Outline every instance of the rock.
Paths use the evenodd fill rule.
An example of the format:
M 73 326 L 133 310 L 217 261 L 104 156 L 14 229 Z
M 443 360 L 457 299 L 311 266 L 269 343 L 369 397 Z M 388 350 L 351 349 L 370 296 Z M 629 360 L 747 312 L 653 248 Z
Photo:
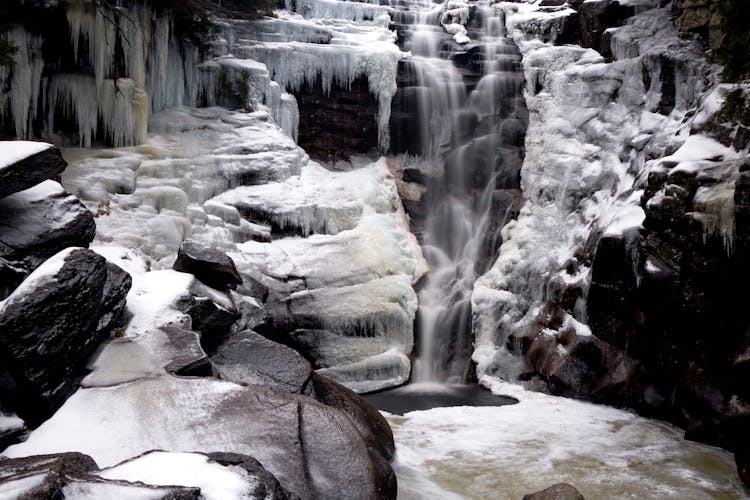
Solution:
M 330 162 L 346 160 L 352 155 L 365 153 L 376 148 L 378 144 L 378 101 L 370 92 L 368 80 L 365 76 L 354 79 L 347 89 L 335 82 L 328 91 L 324 92 L 321 80 L 317 79 L 315 85 L 304 84 L 295 94 L 299 108 L 299 145 L 315 159 Z
M 632 261 L 632 256 L 638 251 L 639 235 L 637 229 L 628 235 L 604 236 L 599 240 L 593 262 L 591 283 L 586 303 L 589 323 L 596 336 L 622 349 L 626 347 L 629 333 L 638 325 L 635 311 L 637 280 L 635 272 L 637 268 Z
M 201 333 L 201 344 L 209 353 L 213 354 L 217 348 L 233 331 L 236 323 L 243 318 L 243 314 L 238 310 L 231 295 L 222 293 L 199 284 L 192 284 L 189 298 L 178 300 L 177 308 L 185 312 L 190 318 L 192 329 Z
M 10 262 L 0 257 L 0 300 L 4 299 L 11 294 L 14 289 L 21 283 L 27 274 L 26 270 L 19 265 Z
M 49 144 L 36 142 L 20 141 L 0 141 L 0 198 L 28 189 L 48 179 L 55 179 L 68 165 L 63 158 L 59 149 Z
M 17 387 L 5 387 L 14 397 L 12 407 L 29 425 L 35 426 L 52 414 L 76 388 L 83 367 L 87 359 L 117 323 L 125 306 L 126 296 L 131 286 L 131 276 L 92 251 L 73 247 L 59 253 L 47 261 L 26 279 L 0 306 L 0 355 Z
M 178 251 L 178 255 L 173 267 L 174 270 L 194 274 L 198 280 L 213 288 L 220 289 L 233 289 L 242 283 L 242 278 L 236 268 L 232 259 L 222 252 L 208 247 L 192 240 L 185 240 Z
M 89 361 L 88 368 L 92 371 L 80 382 L 83 388 L 99 387 L 109 387 L 146 378 L 156 378 L 166 373 L 184 376 L 213 376 L 213 371 L 207 356 L 200 345 L 199 334 L 173 326 L 165 326 L 134 337 L 117 338 L 105 341 L 95 356 Z
M 79 200 L 65 191 L 59 183 L 48 180 L 33 187 L 0 199 L 0 258 L 4 259 L 16 268 L 23 268 L 27 273 L 33 270 L 48 258 L 65 248 L 72 246 L 86 247 L 94 238 L 96 227 L 93 216 Z
M 53 455 L 45 455 L 11 459 L 0 459 L 0 497 L 8 498 L 142 498 L 172 500 L 189 500 L 202 498 L 199 489 L 176 486 L 167 486 L 163 487 L 117 481 L 108 481 L 95 476 L 98 471 L 97 465 L 91 457 L 80 453 L 61 453 Z
M 585 500 L 583 496 L 576 488 L 569 484 L 565 483 L 559 483 L 537 492 L 524 495 L 523 500 Z
M 264 468 L 262 464 L 250 456 L 235 453 L 217 452 L 206 454 L 212 461 L 225 466 L 239 467 L 243 469 L 252 477 L 256 479 L 253 483 L 253 489 L 251 492 L 251 498 L 255 498 L 267 500 L 292 500 L 298 498 L 284 489 L 273 475 Z
M 290 348 L 272 341 L 252 331 L 243 331 L 232 336 L 220 345 L 211 359 L 221 378 L 244 385 L 270 385 L 292 393 L 302 393 L 306 392 L 312 371 L 311 364 L 296 351 Z
M 155 449 L 192 452 L 220 450 L 253 456 L 289 491 L 304 499 L 313 498 L 367 499 L 394 498 L 392 470 L 371 454 L 359 433 L 345 415 L 305 396 L 295 395 L 267 386 L 243 386 L 208 378 L 181 378 L 165 374 L 153 379 L 143 379 L 115 386 L 80 390 L 49 420 L 32 433 L 27 441 L 4 450 L 7 457 L 53 452 L 74 448 L 90 455 L 102 466 L 111 466 L 131 457 Z
M 392 430 L 383 416 L 372 404 L 357 394 L 343 386 L 317 373 L 313 373 L 312 377 L 314 396 L 317 400 L 340 411 L 348 417 L 360 433 L 368 446 L 378 452 L 385 460 L 390 461 L 395 453 L 395 445 Z

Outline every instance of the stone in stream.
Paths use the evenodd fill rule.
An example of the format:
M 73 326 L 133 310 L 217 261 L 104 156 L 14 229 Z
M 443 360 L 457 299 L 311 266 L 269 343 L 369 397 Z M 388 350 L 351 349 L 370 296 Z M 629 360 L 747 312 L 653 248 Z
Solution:
M 125 306 L 126 296 L 131 286 L 131 278 L 126 272 L 90 250 L 78 248 L 70 248 L 59 253 L 47 261 L 26 279 L 0 306 L 0 359 L 9 376 L 4 378 L 0 392 L 11 408 L 31 426 L 37 425 L 52 414 L 75 390 L 86 360 L 117 323 Z
M 558 483 L 550 487 L 540 491 L 524 495 L 523 500 L 585 500 L 583 496 L 576 488 L 569 484 L 565 483 Z
M 292 393 L 303 393 L 307 391 L 312 369 L 309 362 L 302 357 L 298 352 L 290 348 L 272 341 L 252 331 L 243 331 L 232 336 L 220 345 L 211 359 L 221 378 L 244 385 L 270 385 Z
M 48 179 L 54 179 L 65 170 L 67 164 L 63 158 L 59 149 L 49 144 L 39 142 L 19 141 L 0 141 L 0 198 L 28 189 Z
M 178 255 L 173 267 L 174 270 L 194 274 L 198 280 L 216 289 L 233 289 L 242 283 L 242 277 L 238 272 L 232 259 L 224 253 L 201 244 L 192 240 L 185 240 L 179 250 Z

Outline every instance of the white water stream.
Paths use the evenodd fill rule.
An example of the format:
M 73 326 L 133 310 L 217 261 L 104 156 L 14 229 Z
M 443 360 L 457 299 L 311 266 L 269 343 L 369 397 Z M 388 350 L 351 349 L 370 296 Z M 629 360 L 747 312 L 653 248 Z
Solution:
M 640 417 L 632 413 L 600 405 L 524 391 L 518 386 L 495 382 L 494 391 L 518 397 L 520 404 L 497 407 L 463 407 L 441 408 L 388 416 L 397 444 L 397 456 L 394 465 L 399 481 L 399 499 L 473 499 L 520 500 L 524 494 L 541 490 L 559 482 L 567 482 L 575 486 L 588 500 L 605 499 L 742 499 L 750 495 L 736 474 L 733 458 L 729 452 L 682 439 L 683 431 L 668 424 Z

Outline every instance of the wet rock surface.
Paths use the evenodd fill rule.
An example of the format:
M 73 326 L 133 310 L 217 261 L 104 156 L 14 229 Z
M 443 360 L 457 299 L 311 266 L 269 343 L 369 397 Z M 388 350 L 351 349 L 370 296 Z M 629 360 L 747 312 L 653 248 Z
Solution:
M 226 254 L 192 240 L 185 240 L 180 247 L 173 269 L 195 275 L 197 279 L 209 286 L 218 289 L 233 289 L 242 283 L 242 278 L 237 270 L 233 261 Z
M 82 248 L 62 251 L 34 272 L 0 307 L 0 345 L 3 361 L 14 383 L 3 388 L 10 405 L 31 425 L 37 425 L 52 414 L 75 390 L 86 360 L 119 322 L 131 284 L 130 276 L 91 251 Z

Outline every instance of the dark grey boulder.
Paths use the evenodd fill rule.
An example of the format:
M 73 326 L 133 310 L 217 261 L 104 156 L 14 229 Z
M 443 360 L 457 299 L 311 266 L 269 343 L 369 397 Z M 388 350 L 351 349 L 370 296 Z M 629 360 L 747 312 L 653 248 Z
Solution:
M 45 180 L 55 178 L 65 170 L 67 164 L 63 158 L 59 149 L 50 145 L 41 151 L 6 165 L 8 148 L 22 144 L 15 141 L 0 141 L 0 198 L 29 188 Z M 40 149 L 45 146 L 40 144 Z
M 565 483 L 558 483 L 550 487 L 540 491 L 524 495 L 523 500 L 585 500 L 583 496 L 576 488 L 569 484 Z
M 294 500 L 299 498 L 298 496 L 285 490 L 280 484 L 274 475 L 267 471 L 262 464 L 252 457 L 243 454 L 223 452 L 207 453 L 210 460 L 225 466 L 233 466 L 242 468 L 248 473 L 250 477 L 255 479 L 252 491 L 250 493 L 251 497 L 266 500 Z
M 178 256 L 173 266 L 174 270 L 193 274 L 199 280 L 205 284 L 217 289 L 235 288 L 242 283 L 242 278 L 231 258 L 224 253 L 201 244 L 192 240 L 185 240 L 178 251 Z
M 199 488 L 175 486 L 152 486 L 121 481 L 112 481 L 103 479 L 94 475 L 99 469 L 93 459 L 87 455 L 79 453 L 63 453 L 51 455 L 41 455 L 10 459 L 0 459 L 0 498 L 37 499 L 78 498 L 148 498 L 168 500 L 196 500 L 201 498 Z
M 96 228 L 93 216 L 77 198 L 67 193 L 58 182 L 45 181 L 36 186 L 0 199 L 0 257 L 7 263 L 3 267 L 12 266 L 16 274 L 20 271 L 30 272 L 51 256 L 66 248 L 73 246 L 86 247 L 94 239 Z
M 243 331 L 232 336 L 220 345 L 211 359 L 221 378 L 244 385 L 270 385 L 292 393 L 301 393 L 305 391 L 312 373 L 311 364 L 296 351 L 286 346 L 274 342 L 252 331 Z
M 392 431 L 388 423 L 379 411 L 367 400 L 345 387 L 315 372 L 312 377 L 314 396 L 317 400 L 338 410 L 348 417 L 360 434 L 367 445 L 381 455 L 385 460 L 390 461 L 395 453 L 395 445 Z
M 131 285 L 131 277 L 124 271 L 88 249 L 72 248 L 61 252 L 46 262 L 26 279 L 0 306 L 0 357 L 14 383 L 0 388 L 12 409 L 32 427 L 47 418 L 75 391 L 87 359 L 118 323 Z

